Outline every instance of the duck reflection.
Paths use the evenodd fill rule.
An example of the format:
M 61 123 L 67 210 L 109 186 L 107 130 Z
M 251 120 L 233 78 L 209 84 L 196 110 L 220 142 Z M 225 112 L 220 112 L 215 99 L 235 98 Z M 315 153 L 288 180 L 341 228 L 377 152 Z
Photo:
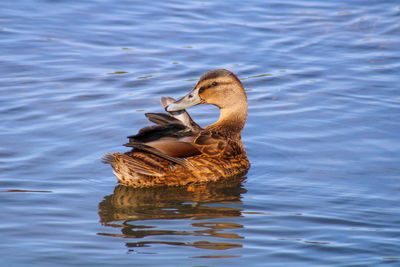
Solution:
M 242 217 L 242 209 L 238 208 L 241 204 L 241 195 L 247 191 L 242 187 L 243 177 L 239 177 L 227 182 L 212 183 L 182 187 L 148 188 L 134 188 L 118 185 L 115 189 L 113 194 L 105 197 L 103 201 L 99 203 L 99 212 L 100 222 L 105 226 L 116 228 L 121 228 L 121 233 L 97 233 L 102 235 L 126 238 L 146 239 L 146 241 L 125 243 L 128 248 L 148 247 L 154 244 L 161 244 L 179 246 L 188 246 L 205 249 L 221 250 L 242 247 L 242 244 L 227 242 L 214 242 L 210 239 L 220 238 L 231 239 L 244 239 L 239 235 L 228 230 L 242 228 L 244 227 L 240 224 L 224 220 L 220 222 L 214 219 Z M 164 239 L 162 241 L 148 240 L 156 237 Z M 172 241 L 165 240 L 166 236 L 174 236 Z M 201 237 L 201 240 L 193 241 L 193 236 Z M 181 219 L 177 224 L 173 222 L 177 219 Z

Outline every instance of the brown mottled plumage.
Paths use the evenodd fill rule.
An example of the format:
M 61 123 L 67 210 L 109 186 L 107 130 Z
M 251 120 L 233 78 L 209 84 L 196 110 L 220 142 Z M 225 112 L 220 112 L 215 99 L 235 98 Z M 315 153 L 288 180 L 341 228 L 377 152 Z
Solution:
M 140 130 L 137 135 L 129 136 L 129 142 L 124 146 L 133 147 L 130 152 L 109 154 L 103 157 L 103 162 L 110 164 L 114 168 L 114 173 L 121 184 L 134 187 L 175 186 L 212 181 L 230 177 L 247 172 L 250 165 L 243 145 L 240 134 L 245 124 L 247 116 L 247 100 L 245 92 L 239 79 L 228 70 L 220 69 L 208 72 L 202 76 L 194 88 L 189 94 L 177 101 L 171 98 L 162 98 L 161 103 L 169 114 L 153 113 L 146 113 L 147 118 L 158 125 L 146 127 Z M 203 129 L 192 120 L 184 109 L 197 104 L 212 104 L 218 106 L 220 110 L 220 116 L 217 122 L 208 126 Z

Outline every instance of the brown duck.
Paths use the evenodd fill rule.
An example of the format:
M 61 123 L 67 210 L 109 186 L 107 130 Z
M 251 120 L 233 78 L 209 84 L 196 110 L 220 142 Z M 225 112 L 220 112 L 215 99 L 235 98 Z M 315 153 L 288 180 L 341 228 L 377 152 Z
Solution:
M 146 117 L 157 125 L 142 128 L 136 135 L 128 137 L 129 141 L 125 146 L 132 147 L 132 150 L 123 154 L 119 153 L 108 154 L 103 157 L 103 162 L 109 164 L 113 167 L 115 175 L 122 185 L 137 187 L 176 186 L 213 181 L 246 173 L 250 166 L 240 135 L 246 121 L 248 108 L 246 94 L 240 81 L 232 72 L 222 69 L 216 69 L 203 75 L 190 93 L 177 101 L 171 98 L 162 98 L 161 102 L 168 114 L 158 113 L 147 113 Z M 220 110 L 220 116 L 217 122 L 206 127 L 202 128 L 193 121 L 185 109 L 198 104 L 212 104 L 218 106 Z

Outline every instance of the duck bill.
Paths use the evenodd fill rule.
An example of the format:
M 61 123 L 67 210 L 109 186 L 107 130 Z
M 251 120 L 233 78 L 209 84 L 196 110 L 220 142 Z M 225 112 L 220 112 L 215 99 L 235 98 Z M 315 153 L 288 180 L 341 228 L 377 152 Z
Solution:
M 199 95 L 199 90 L 198 88 L 194 88 L 191 92 L 177 101 L 174 102 L 165 107 L 165 110 L 168 112 L 178 111 L 183 110 L 189 107 L 202 103 L 202 99 Z

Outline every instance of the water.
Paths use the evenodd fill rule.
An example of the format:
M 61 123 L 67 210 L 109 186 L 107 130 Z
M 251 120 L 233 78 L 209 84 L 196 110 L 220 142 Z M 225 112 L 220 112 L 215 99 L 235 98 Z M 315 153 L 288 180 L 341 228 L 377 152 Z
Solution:
M 0 197 L 1 265 L 47 265 L 216 266 L 353 266 L 400 265 L 400 62 L 400 4 L 396 1 L 275 1 L 209 2 L 165 1 L 142 3 L 127 1 L 5 1 L 0 2 Z M 179 97 L 188 92 L 203 73 L 214 68 L 228 68 L 239 76 L 248 92 L 249 118 L 242 137 L 252 166 L 244 180 L 193 189 L 131 189 L 118 186 L 109 166 L 101 164 L 100 157 L 107 152 L 125 151 L 125 138 L 148 124 L 143 113 L 162 111 L 159 101 L 161 96 Z M 216 107 L 202 105 L 188 110 L 203 127 L 218 118 Z

